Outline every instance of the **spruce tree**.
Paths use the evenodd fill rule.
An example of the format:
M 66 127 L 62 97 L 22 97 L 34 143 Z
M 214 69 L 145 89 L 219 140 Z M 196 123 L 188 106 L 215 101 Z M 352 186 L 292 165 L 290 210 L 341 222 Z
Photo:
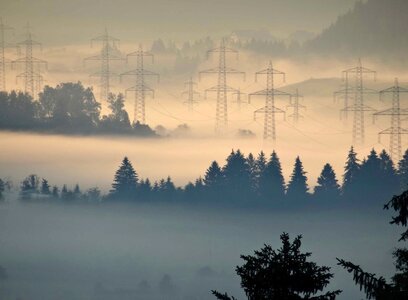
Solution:
M 122 162 L 119 168 L 116 172 L 114 177 L 114 181 L 112 185 L 112 189 L 110 192 L 111 197 L 118 199 L 128 200 L 130 199 L 134 199 L 136 195 L 137 190 L 138 176 L 131 163 L 126 156 Z
M 399 182 L 396 169 L 395 170 L 394 164 L 389 154 L 384 150 L 379 154 L 381 173 L 381 179 L 383 186 L 385 192 L 384 195 L 387 198 L 399 192 Z
M 250 197 L 251 189 L 250 170 L 246 159 L 240 151 L 240 150 L 235 151 L 237 152 L 232 151 L 230 155 L 228 156 L 226 165 L 223 168 L 223 172 L 225 180 L 226 190 L 229 198 L 244 200 L 246 200 Z
M 344 170 L 342 190 L 342 194 L 346 196 L 350 196 L 354 194 L 355 192 L 356 183 L 356 179 L 358 175 L 360 169 L 360 165 L 359 161 L 357 157 L 357 153 L 355 152 L 353 147 L 352 146 L 348 154 L 347 159 Z
M 261 151 L 258 156 L 255 162 L 255 166 L 252 178 L 253 177 L 252 182 L 253 180 L 253 188 L 255 192 L 259 195 L 261 195 L 260 189 L 261 183 L 260 184 L 261 178 L 261 177 L 264 173 L 267 165 L 267 160 L 264 152 L 262 151 Z
M 339 290 L 323 293 L 323 291 L 333 277 L 329 267 L 321 266 L 310 260 L 311 253 L 301 251 L 301 242 L 302 236 L 298 236 L 291 242 L 288 233 L 283 233 L 280 238 L 282 242 L 282 246 L 278 249 L 273 249 L 271 245 L 265 245 L 262 249 L 255 251 L 253 255 L 240 255 L 244 262 L 243 266 L 237 266 L 236 271 L 241 279 L 241 286 L 244 290 L 247 299 L 262 300 L 300 300 L 305 299 L 333 300 L 342 292 Z M 216 291 L 212 291 L 216 298 L 222 300 L 232 300 L 237 298 Z
M 259 188 L 260 196 L 265 199 L 276 200 L 282 200 L 285 195 L 285 183 L 279 158 L 275 151 L 273 151 L 268 162 L 267 163 L 264 169 L 260 174 L 259 179 Z
M 41 188 L 40 190 L 41 194 L 46 195 L 50 195 L 51 193 L 50 186 L 47 180 L 43 178 L 41 184 Z
M 319 198 L 329 201 L 334 198 L 338 198 L 340 194 L 340 187 L 336 178 L 335 173 L 331 165 L 327 163 L 324 167 L 320 175 L 317 180 L 317 185 L 314 189 L 314 195 Z
M 206 170 L 203 181 L 205 185 L 207 190 L 218 192 L 219 192 L 222 185 L 223 179 L 223 174 L 221 169 L 219 165 L 216 161 L 213 161 L 208 169 Z
M 399 162 L 398 165 L 398 174 L 400 185 L 401 192 L 407 190 L 408 190 L 408 149 L 407 149 L 404 154 L 402 158 Z
M 249 154 L 246 160 L 250 176 L 250 185 L 251 189 L 255 190 L 256 189 L 257 181 L 257 162 L 252 153 L 249 153 Z
M 307 197 L 309 188 L 308 189 L 306 173 L 303 168 L 303 167 L 302 163 L 298 155 L 295 162 L 293 171 L 287 188 L 287 196 L 292 199 L 294 199 L 298 198 L 303 199 Z
M 52 197 L 56 199 L 59 198 L 59 190 L 57 186 L 53 186 L 52 191 Z

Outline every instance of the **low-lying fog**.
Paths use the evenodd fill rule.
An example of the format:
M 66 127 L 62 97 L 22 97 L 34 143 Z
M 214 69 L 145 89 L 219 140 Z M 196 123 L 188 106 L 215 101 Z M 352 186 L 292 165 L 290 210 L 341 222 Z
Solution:
M 321 264 L 332 266 L 335 275 L 330 288 L 345 290 L 339 299 L 359 299 L 364 296 L 352 282 L 351 275 L 336 266 L 336 257 L 349 259 L 362 266 L 368 271 L 383 275 L 388 279 L 394 270 L 391 254 L 398 238 L 398 230 L 388 223 L 389 215 L 380 208 L 372 211 L 281 212 L 275 211 L 250 211 L 205 209 L 198 207 L 143 206 L 123 207 L 97 206 L 93 207 L 75 206 L 20 205 L 13 201 L 9 204 L 0 206 L 0 264 L 7 269 L 8 279 L 0 282 L 0 299 L 42 300 L 107 299 L 111 300 L 134 299 L 214 299 L 210 293 L 211 288 L 230 292 L 240 299 L 244 299 L 234 268 L 241 263 L 239 254 L 249 254 L 262 247 L 264 243 L 270 243 L 276 248 L 280 247 L 279 235 L 285 230 L 293 236 L 303 234 L 303 250 L 313 252 L 312 259 Z

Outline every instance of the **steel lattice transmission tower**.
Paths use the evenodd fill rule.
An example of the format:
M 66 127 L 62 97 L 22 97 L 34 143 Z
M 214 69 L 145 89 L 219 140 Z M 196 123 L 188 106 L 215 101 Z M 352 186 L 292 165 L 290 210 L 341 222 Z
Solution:
M 238 111 L 241 111 L 242 104 L 248 102 L 244 102 L 243 98 L 244 97 L 242 96 L 246 94 L 242 92 L 240 88 L 237 91 L 232 93 L 233 96 L 236 96 L 233 102 L 236 103 L 237 107 L 238 107 Z
M 292 118 L 293 122 L 296 124 L 300 121 L 298 120 L 304 117 L 300 114 L 300 110 L 302 109 L 306 109 L 306 106 L 300 104 L 300 98 L 303 98 L 303 95 L 300 95 L 298 91 L 298 89 L 296 89 L 296 92 L 292 95 L 290 97 L 290 104 L 286 107 L 289 108 L 293 108 L 293 113 L 287 117 Z
M 391 116 L 391 127 L 380 132 L 379 133 L 379 142 L 382 135 L 390 135 L 390 139 L 389 152 L 394 162 L 398 162 L 401 158 L 402 152 L 402 143 L 401 139 L 403 134 L 408 134 L 408 130 L 401 127 L 401 116 L 408 116 L 408 109 L 402 109 L 400 105 L 400 93 L 408 93 L 408 89 L 403 88 L 399 86 L 398 80 L 396 77 L 394 86 L 384 90 L 380 91 L 380 100 L 384 96 L 388 94 L 392 94 L 392 107 L 389 109 L 375 113 L 374 118 L 381 116 Z
M 101 63 L 99 71 L 90 75 L 92 77 L 100 77 L 100 82 L 99 86 L 100 88 L 100 101 L 107 101 L 110 92 L 111 82 L 111 77 L 117 75 L 111 71 L 111 61 L 119 61 L 123 60 L 118 48 L 119 39 L 116 38 L 109 35 L 106 27 L 104 32 L 101 36 L 91 39 L 91 48 L 95 42 L 102 44 L 101 46 L 100 54 L 86 58 L 85 57 L 84 62 L 89 61 L 98 61 Z
M 264 125 L 263 140 L 269 140 L 276 141 L 276 127 L 275 114 L 279 113 L 283 113 L 285 116 L 285 112 L 275 106 L 275 96 L 286 96 L 290 97 L 291 95 L 288 93 L 278 90 L 274 88 L 274 76 L 279 75 L 283 76 L 283 80 L 285 83 L 285 73 L 278 70 L 274 69 L 270 61 L 268 68 L 255 73 L 255 79 L 256 83 L 259 75 L 266 75 L 266 89 L 253 93 L 249 94 L 249 102 L 251 101 L 251 97 L 256 96 L 265 96 L 265 106 L 259 109 L 254 112 L 254 119 L 256 120 L 257 113 L 264 115 Z
M 197 101 L 195 96 L 200 96 L 200 93 L 196 91 L 195 91 L 194 87 L 198 84 L 191 79 L 193 78 L 190 78 L 189 81 L 185 82 L 185 86 L 187 89 L 181 93 L 183 94 L 181 95 L 187 95 L 187 98 L 185 102 L 184 102 L 187 106 L 188 107 L 188 111 L 191 112 L 194 110 L 194 105 L 199 102 Z
M 17 45 L 24 48 L 25 54 L 24 56 L 16 60 L 12 61 L 12 65 L 24 65 L 24 72 L 17 75 L 17 79 L 23 79 L 24 85 L 24 91 L 30 95 L 34 98 L 36 98 L 42 87 L 43 81 L 43 76 L 41 75 L 42 67 L 47 67 L 47 62 L 43 60 L 33 57 L 33 49 L 35 46 L 39 46 L 41 50 L 41 43 L 33 40 L 31 32 L 29 27 L 27 24 L 27 30 L 26 39 L 18 43 Z
M 5 57 L 5 50 L 8 46 L 5 40 L 6 31 L 9 30 L 13 30 L 13 28 L 4 24 L 2 18 L 0 18 L 0 91 L 6 91 L 6 65 L 7 61 Z
M 344 102 L 343 106 L 344 105 L 343 109 L 341 111 L 341 119 L 343 119 L 346 123 L 348 119 L 348 112 L 347 108 L 349 107 L 349 104 L 352 99 L 352 88 L 349 82 L 349 79 L 346 73 L 345 75 L 342 79 L 343 84 L 340 90 L 334 92 L 333 97 L 334 102 L 336 102 L 342 98 Z
M 364 104 L 364 99 L 365 89 L 363 83 L 363 79 L 364 75 L 369 74 L 374 75 L 374 81 L 376 78 L 376 71 L 371 70 L 366 68 L 362 66 L 361 61 L 359 59 L 358 66 L 347 70 L 343 71 L 343 76 L 348 80 L 351 73 L 353 75 L 355 80 L 355 84 L 352 90 L 354 97 L 354 103 L 350 106 L 348 106 L 341 111 L 346 112 L 353 112 L 353 128 L 352 141 L 353 145 L 363 145 L 365 138 L 365 112 L 374 111 L 376 110 Z
M 135 85 L 127 89 L 126 90 L 126 96 L 128 92 L 134 92 L 134 116 L 133 123 L 138 123 L 145 124 L 145 97 L 147 93 L 150 93 L 154 99 L 154 90 L 145 84 L 145 76 L 157 76 L 159 82 L 159 74 L 155 73 L 144 68 L 144 57 L 151 57 L 153 62 L 153 53 L 144 51 L 142 45 L 140 45 L 138 50 L 127 55 L 127 62 L 129 61 L 129 57 L 136 57 L 137 62 L 136 69 L 120 74 L 121 79 L 124 76 L 135 76 Z
M 226 53 L 232 53 L 238 55 L 238 51 L 227 47 L 226 48 L 224 39 L 222 39 L 219 47 L 208 51 L 207 54 L 208 55 L 212 53 L 219 53 L 218 67 L 205 70 L 198 73 L 201 78 L 201 74 L 218 74 L 218 83 L 217 85 L 205 90 L 205 99 L 208 92 L 217 92 L 216 113 L 216 120 L 215 131 L 219 134 L 225 132 L 228 126 L 228 107 L 227 94 L 231 92 L 237 92 L 238 90 L 227 85 L 227 74 L 242 74 L 245 81 L 245 73 L 232 68 L 227 67 L 226 62 Z

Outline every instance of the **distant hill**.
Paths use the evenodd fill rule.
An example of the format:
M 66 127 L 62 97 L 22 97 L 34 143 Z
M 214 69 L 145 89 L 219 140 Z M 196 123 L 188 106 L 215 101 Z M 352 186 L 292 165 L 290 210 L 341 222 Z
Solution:
M 336 22 L 326 29 L 319 35 L 315 38 L 305 43 L 305 47 L 308 52 L 325 54 L 363 56 L 374 56 L 385 57 L 392 56 L 400 58 L 404 58 L 408 50 L 408 0 L 367 0 L 357 2 L 354 8 L 347 13 L 339 17 Z

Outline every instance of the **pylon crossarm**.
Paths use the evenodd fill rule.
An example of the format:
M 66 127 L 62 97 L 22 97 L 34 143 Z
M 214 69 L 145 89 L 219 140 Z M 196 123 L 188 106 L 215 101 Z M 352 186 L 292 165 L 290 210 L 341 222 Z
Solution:
M 342 109 L 341 111 L 377 111 L 377 110 L 368 106 L 359 106 L 353 105 Z
M 398 128 L 388 128 L 380 132 L 379 131 L 379 135 L 398 134 L 408 134 L 408 130 L 400 127 L 396 127 Z
M 118 76 L 118 74 L 110 72 L 108 73 L 100 71 L 96 72 L 95 72 L 89 75 L 89 77 L 99 77 L 104 76 L 109 74 L 109 76 Z
M 403 116 L 404 115 L 408 115 L 408 109 L 397 109 L 391 108 L 389 109 L 375 113 L 374 115 L 377 116 L 386 116 L 399 115 Z
M 381 91 L 380 90 L 380 94 L 391 93 L 408 93 L 408 89 L 401 87 L 398 86 L 398 87 L 393 86 L 393 87 L 388 88 Z

